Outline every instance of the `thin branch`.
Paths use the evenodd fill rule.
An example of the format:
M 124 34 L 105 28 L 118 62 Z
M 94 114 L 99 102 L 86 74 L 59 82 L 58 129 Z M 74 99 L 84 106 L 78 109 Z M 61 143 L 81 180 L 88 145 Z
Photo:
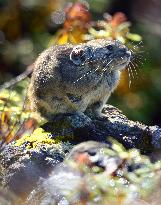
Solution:
M 2 89 L 7 89 L 14 86 L 21 81 L 28 77 L 33 71 L 33 64 L 29 66 L 28 66 L 26 70 L 22 73 L 16 77 L 9 81 L 4 83 L 3 85 L 0 85 L 0 91 L 4 90 Z

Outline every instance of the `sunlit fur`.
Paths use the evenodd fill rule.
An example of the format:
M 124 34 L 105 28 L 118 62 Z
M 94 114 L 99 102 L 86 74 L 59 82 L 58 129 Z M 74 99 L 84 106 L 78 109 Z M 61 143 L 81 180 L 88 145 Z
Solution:
M 35 66 L 30 85 L 29 92 L 28 92 L 33 110 L 37 111 L 44 117 L 50 120 L 56 115 L 62 113 L 83 113 L 91 109 L 93 114 L 100 115 L 103 107 L 113 91 L 114 91 L 118 84 L 120 79 L 120 71 L 126 67 L 130 61 L 131 55 L 131 51 L 127 49 L 127 47 L 118 41 L 99 39 L 76 45 L 67 44 L 63 45 L 54 45 L 43 52 L 36 61 Z

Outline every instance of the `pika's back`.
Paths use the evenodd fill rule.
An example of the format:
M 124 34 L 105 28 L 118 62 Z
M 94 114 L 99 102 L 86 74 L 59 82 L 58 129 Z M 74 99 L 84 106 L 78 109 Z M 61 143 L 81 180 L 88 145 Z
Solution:
M 119 70 L 123 69 L 129 63 L 130 57 L 130 53 L 124 45 L 117 41 L 108 41 L 103 39 L 99 39 L 76 45 L 67 44 L 63 45 L 55 45 L 49 48 L 42 53 L 35 62 L 35 66 L 32 77 L 29 90 L 29 95 L 32 107 L 36 111 L 40 112 L 41 115 L 49 119 L 56 114 L 62 113 L 83 112 L 90 106 L 96 103 L 100 104 L 100 108 L 104 104 L 118 83 L 119 79 Z
M 70 53 L 72 49 L 72 45 L 68 44 L 65 45 L 55 45 L 47 49 L 43 52 L 40 55 L 37 59 L 35 63 L 34 68 L 33 77 L 36 77 L 40 79 L 43 78 L 47 77 L 45 78 L 50 77 L 52 78 L 56 69 L 57 68 L 61 66 L 60 64 L 62 64 L 66 59 L 66 64 L 69 57 L 69 53 Z

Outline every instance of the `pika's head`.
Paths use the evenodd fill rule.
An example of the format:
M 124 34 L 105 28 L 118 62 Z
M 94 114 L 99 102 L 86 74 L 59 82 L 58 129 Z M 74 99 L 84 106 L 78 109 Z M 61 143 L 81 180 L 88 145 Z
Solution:
M 120 70 L 124 69 L 129 63 L 130 62 L 131 54 L 127 47 L 117 40 L 111 40 L 99 39 L 97 40 L 92 40 L 85 44 L 81 44 L 74 47 L 70 54 L 70 59 L 74 64 L 79 66 L 83 66 L 87 64 L 89 65 L 91 64 L 96 66 L 99 65 L 99 67 L 105 71 Z

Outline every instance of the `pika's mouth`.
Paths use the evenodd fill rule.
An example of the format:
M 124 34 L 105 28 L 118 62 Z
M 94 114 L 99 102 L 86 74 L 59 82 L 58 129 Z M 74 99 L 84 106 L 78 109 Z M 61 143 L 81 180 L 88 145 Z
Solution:
M 117 69 L 120 70 L 125 69 L 128 64 L 129 64 L 130 60 L 130 58 L 126 57 L 125 58 L 120 60 L 117 64 Z
M 117 59 L 109 61 L 108 60 L 108 64 L 107 62 L 105 68 L 109 67 L 111 70 L 121 70 L 125 69 L 130 62 L 130 58 L 128 57 L 123 57 L 125 58 L 122 57 L 120 58 L 116 60 Z M 109 70 L 108 68 L 107 70 Z
M 126 66 L 130 61 L 131 60 L 127 59 L 125 61 L 120 63 L 119 65 L 122 66 Z
M 125 66 L 127 66 L 130 61 L 131 57 L 131 52 L 129 51 L 127 51 L 125 56 L 123 57 L 121 57 L 119 65 L 122 67 Z

